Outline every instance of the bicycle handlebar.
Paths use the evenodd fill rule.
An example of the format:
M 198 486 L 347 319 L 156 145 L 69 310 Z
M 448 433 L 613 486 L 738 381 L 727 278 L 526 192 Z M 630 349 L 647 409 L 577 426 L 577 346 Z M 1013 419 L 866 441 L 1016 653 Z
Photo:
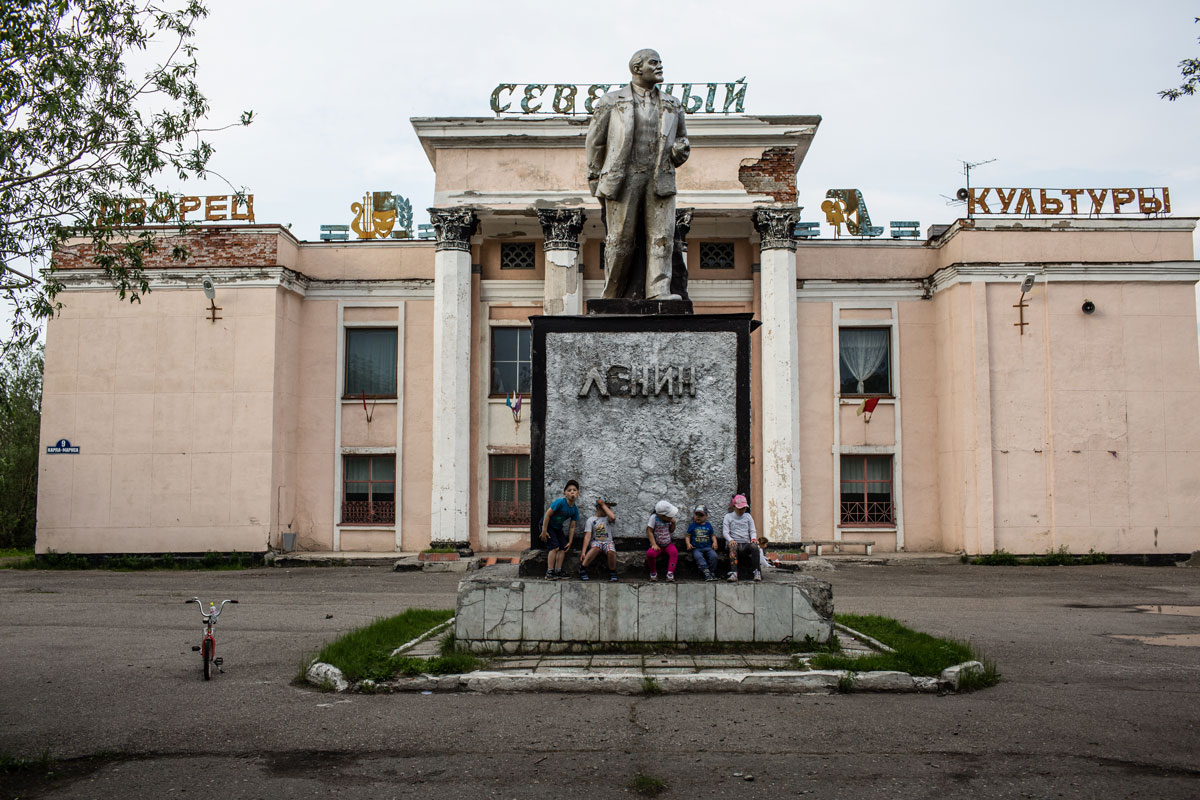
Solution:
M 228 599 L 224 600 L 214 609 L 212 603 L 209 604 L 210 612 L 205 612 L 203 603 L 197 596 L 185 601 L 185 605 L 195 602 L 200 608 L 202 616 L 206 619 L 214 619 L 218 617 L 226 604 L 231 603 L 236 604 L 239 602 L 235 599 Z

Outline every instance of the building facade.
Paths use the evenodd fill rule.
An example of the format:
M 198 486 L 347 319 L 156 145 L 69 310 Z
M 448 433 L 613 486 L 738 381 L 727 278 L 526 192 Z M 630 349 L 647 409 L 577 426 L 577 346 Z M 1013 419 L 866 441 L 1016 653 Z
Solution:
M 66 438 L 78 453 L 45 452 L 39 469 L 38 552 L 258 552 L 283 546 L 322 551 L 416 551 L 438 542 L 467 542 L 478 551 L 519 550 L 529 543 L 529 422 L 512 407 L 529 403 L 531 314 L 575 314 L 601 292 L 603 227 L 597 202 L 588 194 L 583 151 L 586 121 L 565 117 L 413 119 L 435 173 L 435 240 L 298 241 L 283 225 L 201 224 L 187 234 L 191 257 L 182 265 L 164 257 L 150 266 L 152 291 L 134 306 L 114 299 L 81 244 L 60 251 L 63 309 L 47 328 L 42 440 L 49 450 Z M 820 118 L 733 115 L 689 118 L 692 158 L 677 172 L 691 294 L 698 313 L 753 313 L 763 326 L 752 336 L 752 509 L 772 541 L 874 541 L 876 550 L 1042 553 L 1065 545 L 1074 552 L 1177 553 L 1200 549 L 1200 426 L 1188 409 L 1200 386 L 1195 287 L 1200 271 L 1191 247 L 1195 220 L 1160 215 L 963 218 L 923 239 L 795 238 L 798 173 Z M 214 312 L 198 287 L 206 274 L 215 284 Z

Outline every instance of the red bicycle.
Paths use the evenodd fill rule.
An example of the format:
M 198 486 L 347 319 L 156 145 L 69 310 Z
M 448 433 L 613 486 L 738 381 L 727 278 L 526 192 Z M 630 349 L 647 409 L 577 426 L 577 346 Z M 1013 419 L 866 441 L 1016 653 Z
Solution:
M 202 671 L 204 680 L 210 680 L 213 666 L 223 673 L 221 666 L 223 662 L 221 658 L 215 656 L 215 639 L 213 633 L 213 627 L 216 623 L 221 611 L 227 603 L 237 604 L 238 600 L 223 600 L 218 608 L 211 601 L 208 605 L 208 612 L 204 611 L 204 605 L 198 597 L 194 597 L 184 604 L 196 603 L 200 608 L 204 623 L 204 634 L 201 645 L 193 646 L 192 650 L 202 653 Z

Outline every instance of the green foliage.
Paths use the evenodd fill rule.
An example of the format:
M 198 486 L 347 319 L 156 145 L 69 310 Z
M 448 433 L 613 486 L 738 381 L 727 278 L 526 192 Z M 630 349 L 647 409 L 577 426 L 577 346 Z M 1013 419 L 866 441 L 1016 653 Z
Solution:
M 410 609 L 396 616 L 378 619 L 368 625 L 354 630 L 323 647 L 316 657 L 317 661 L 330 664 L 340 669 L 349 681 L 358 681 L 366 678 L 381 680 L 389 678 L 399 670 L 409 675 L 430 671 L 424 667 L 437 660 L 436 668 L 446 668 L 463 662 L 463 659 L 455 660 L 458 655 L 469 656 L 469 654 L 454 654 L 427 661 L 405 657 L 393 658 L 390 653 L 397 647 L 417 637 L 449 619 L 454 613 L 450 610 Z M 419 662 L 422 667 L 414 674 L 407 671 L 418 667 L 411 662 Z
M 987 659 L 979 659 L 985 668 L 981 672 L 975 671 L 963 672 L 960 676 L 958 688 L 958 692 L 969 692 L 996 685 L 999 681 L 1001 676 L 994 661 Z
M 193 26 L 208 13 L 201 0 L 179 0 L 170 7 L 133 0 L 27 0 L 5 4 L 0 20 L 0 121 L 0 292 L 13 308 L 13 341 L 34 342 L 40 321 L 56 312 L 62 285 L 48 259 L 73 236 L 88 242 L 87 257 L 102 270 L 121 298 L 135 302 L 150 289 L 143 268 L 145 258 L 161 246 L 150 230 L 131 231 L 127 225 L 169 221 L 177 216 L 174 198 L 157 184 L 161 176 L 180 181 L 206 176 L 213 147 L 201 137 L 217 129 L 203 127 L 210 104 L 198 88 Z M 140 74 L 130 74 L 131 61 L 145 61 L 150 50 L 169 53 L 167 60 Z M 185 259 L 186 249 L 174 245 L 171 256 Z M 125 201 L 139 198 L 151 207 L 128 205 Z M 238 124 L 249 124 L 252 114 L 246 111 Z M 40 283 L 33 273 L 44 267 Z
M 644 676 L 642 682 L 642 690 L 645 695 L 657 695 L 663 692 L 662 686 L 658 680 L 651 676 Z
M 457 549 L 452 546 L 438 546 L 424 549 L 421 553 L 430 554 L 441 554 L 456 553 Z
M 42 344 L 19 343 L 0 352 L 0 548 L 32 549 L 35 539 L 41 396 L 44 355 Z
M 1190 96 L 1195 94 L 1200 83 L 1200 58 L 1188 58 L 1178 63 L 1184 80 L 1178 88 L 1171 89 L 1158 92 L 1159 96 L 1172 102 L 1184 96 Z M 1200 17 L 1196 17 L 1193 22 L 1200 22 Z
M 833 653 L 824 653 L 814 656 L 810 663 L 816 669 L 837 669 L 857 671 L 892 670 L 904 671 L 916 676 L 937 676 L 945 668 L 977 657 L 973 649 L 964 643 L 943 639 L 909 629 L 893 619 L 875 615 L 836 614 L 835 618 L 838 622 L 869 636 L 895 649 L 896 653 L 879 653 L 856 657 Z
M 27 758 L 16 756 L 6 752 L 0 752 L 0 774 L 39 774 L 48 775 L 52 773 L 55 762 L 51 756 L 49 749 L 43 749 L 37 758 Z
M 855 676 L 853 672 L 848 672 L 848 673 L 840 677 L 837 684 L 837 691 L 840 693 L 847 694 L 853 692 L 855 683 Z
M 412 677 L 424 674 L 438 675 L 449 674 L 460 674 L 473 671 L 479 668 L 483 662 L 471 653 L 463 652 L 456 652 L 427 659 L 408 657 L 400 657 L 392 659 L 386 669 L 376 680 L 388 678 L 395 674 L 401 674 Z
M 1000 566 L 1015 566 L 1020 564 L 1020 560 L 1013 554 L 1002 548 L 996 550 L 991 554 L 977 557 L 971 560 L 972 564 L 977 565 Z
M 993 553 L 972 559 L 970 563 L 977 565 L 998 566 L 1061 566 L 1107 564 L 1109 560 L 1108 554 L 1090 549 L 1087 554 L 1075 556 L 1065 544 L 1054 550 L 1048 550 L 1046 554 L 1039 556 L 1019 557 L 1000 548 Z
M 630 785 L 630 789 L 637 794 L 647 797 L 656 797 L 668 788 L 667 782 L 662 779 L 639 772 L 633 778 Z
M 178 570 L 206 570 L 225 571 L 246 569 L 253 565 L 254 557 L 236 552 L 227 555 L 209 551 L 201 559 L 191 558 L 181 559 L 169 553 L 158 556 L 147 554 L 133 554 L 101 555 L 90 558 L 76 554 L 51 552 L 30 558 L 16 565 L 20 569 L 72 570 L 101 569 L 117 571 L 137 571 L 155 569 Z

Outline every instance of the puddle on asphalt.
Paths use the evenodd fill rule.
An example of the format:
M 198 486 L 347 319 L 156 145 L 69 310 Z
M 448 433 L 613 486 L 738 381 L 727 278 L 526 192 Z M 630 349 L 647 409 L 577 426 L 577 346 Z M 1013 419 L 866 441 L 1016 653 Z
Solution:
M 1156 635 L 1119 635 L 1113 634 L 1111 638 L 1123 640 L 1135 641 L 1149 645 L 1170 646 L 1200 647 L 1200 634 L 1178 634 Z
M 1172 615 L 1200 616 L 1200 606 L 1166 605 L 1139 605 L 1133 607 L 1134 610 L 1149 613 Z

